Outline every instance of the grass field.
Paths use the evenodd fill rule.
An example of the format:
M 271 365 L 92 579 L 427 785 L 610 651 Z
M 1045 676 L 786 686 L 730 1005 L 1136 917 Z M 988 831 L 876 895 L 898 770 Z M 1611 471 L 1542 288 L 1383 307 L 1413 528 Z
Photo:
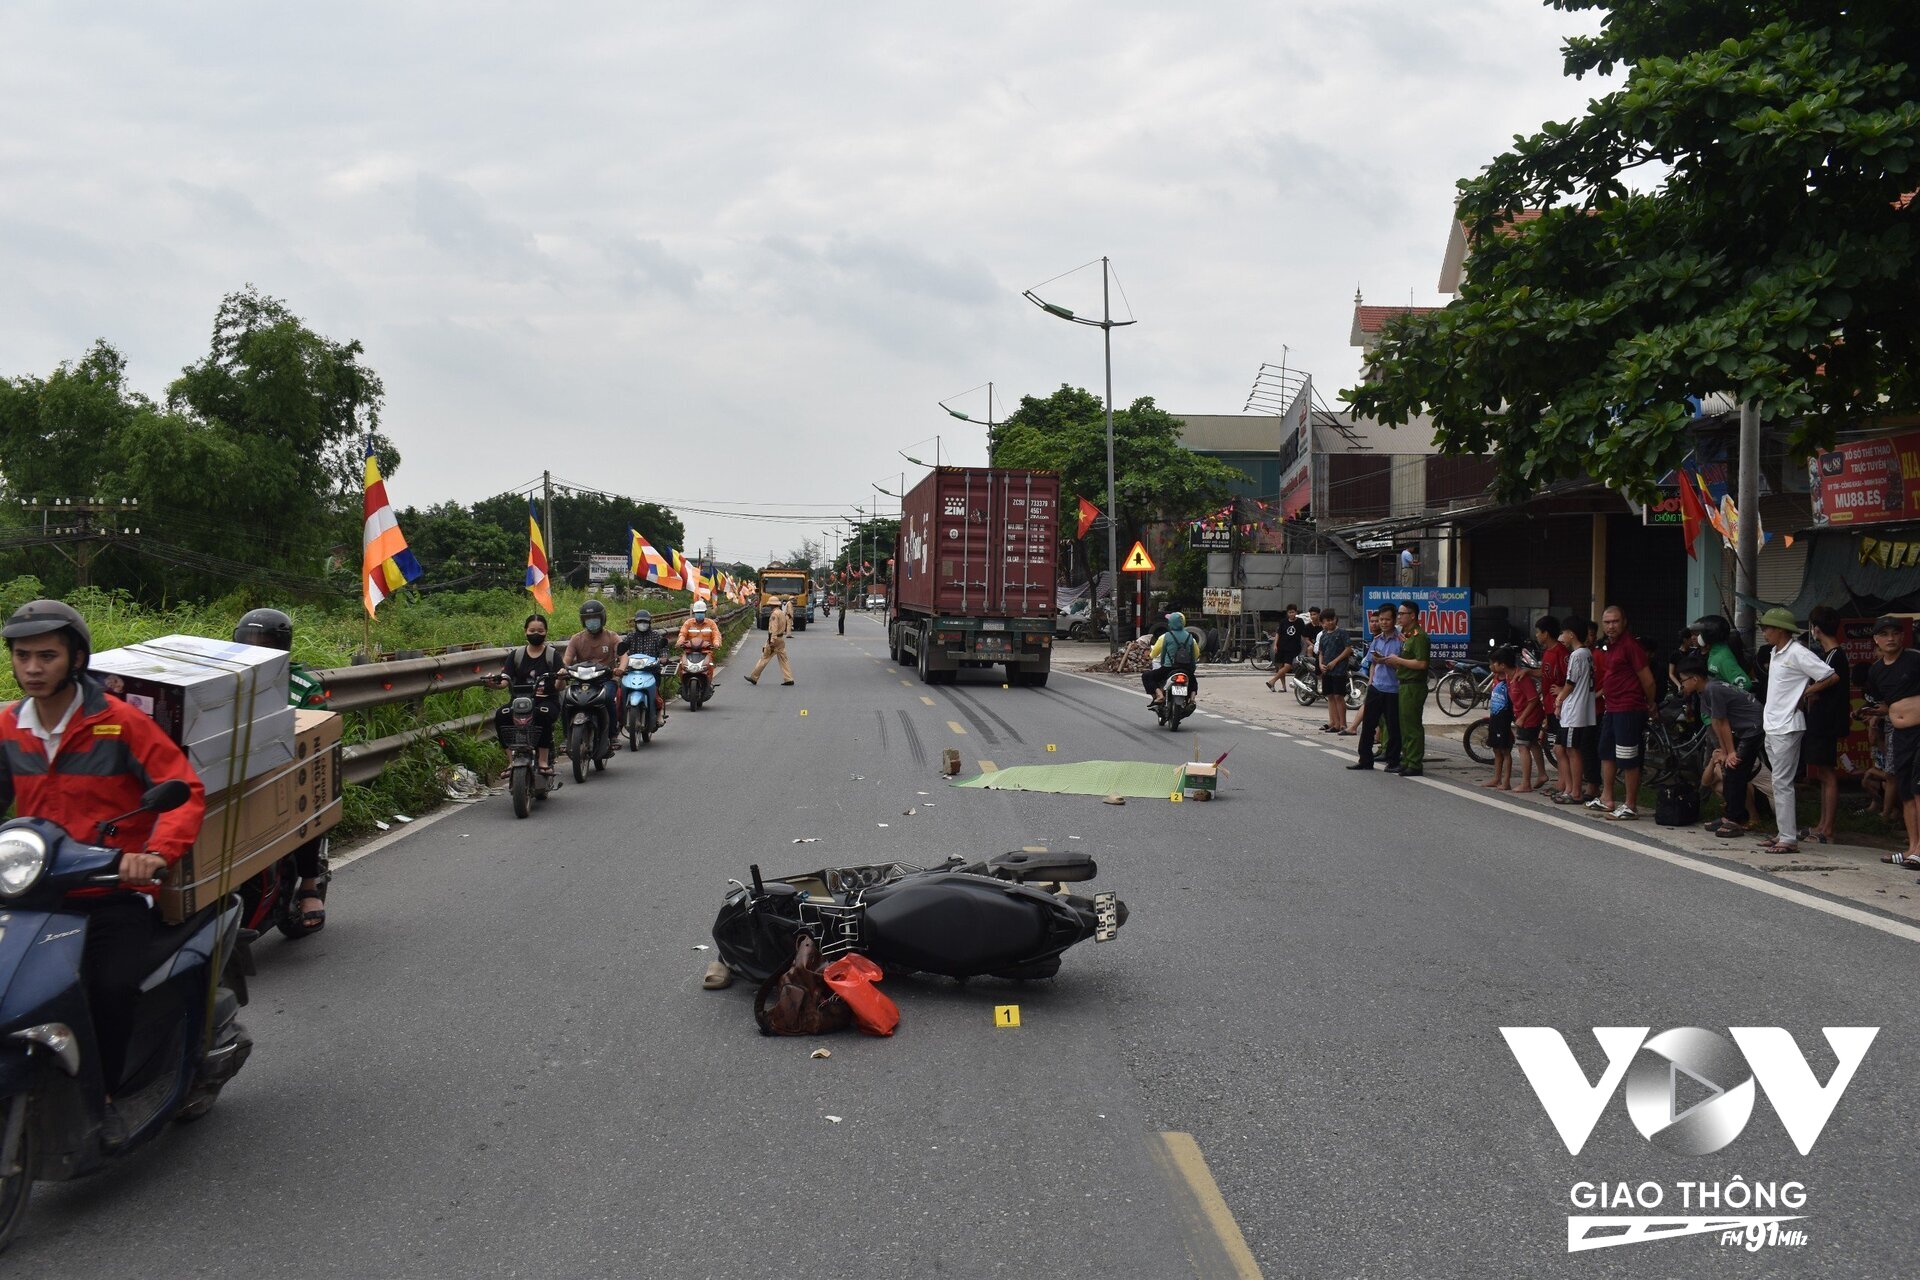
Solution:
M 520 643 L 524 618 L 538 609 L 524 592 L 496 590 L 399 597 L 382 605 L 371 632 L 375 646 L 384 654 L 475 642 L 503 646 Z M 416 816 L 436 806 L 444 797 L 446 773 L 455 764 L 463 764 L 490 779 L 505 763 L 490 734 L 425 739 L 394 760 L 373 784 L 346 786 L 340 839 L 365 835 L 396 814 Z M 67 598 L 88 619 L 97 652 L 173 633 L 228 638 L 241 615 L 265 601 L 240 595 L 209 603 L 158 610 L 143 608 L 112 592 L 85 589 Z M 362 648 L 366 632 L 364 612 L 356 605 L 274 604 L 289 613 L 295 624 L 293 658 L 311 668 L 345 667 Z M 344 737 L 349 744 L 451 720 L 498 706 L 502 696 L 481 688 L 428 697 L 417 713 L 398 705 L 347 714 Z M 687 608 L 689 597 L 684 592 L 660 592 L 645 598 L 608 601 L 610 624 L 623 630 L 634 608 L 644 607 L 658 613 Z M 584 591 L 557 590 L 551 632 L 560 643 L 576 629 L 578 608 L 588 597 Z M 0 585 L 0 618 L 43 592 L 36 579 L 18 578 Z M 20 697 L 10 669 L 0 669 L 0 704 Z M 725 630 L 729 651 L 752 621 L 750 613 Z

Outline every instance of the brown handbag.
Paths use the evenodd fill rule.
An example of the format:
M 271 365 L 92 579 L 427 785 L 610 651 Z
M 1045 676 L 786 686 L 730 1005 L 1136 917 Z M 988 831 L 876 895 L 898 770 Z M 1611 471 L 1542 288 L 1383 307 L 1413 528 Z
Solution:
M 788 969 L 769 978 L 757 992 L 754 1005 L 755 1018 L 762 1035 L 813 1035 L 845 1029 L 853 1023 L 852 1009 L 826 984 L 819 947 L 811 936 L 802 931 L 797 938 L 793 963 Z

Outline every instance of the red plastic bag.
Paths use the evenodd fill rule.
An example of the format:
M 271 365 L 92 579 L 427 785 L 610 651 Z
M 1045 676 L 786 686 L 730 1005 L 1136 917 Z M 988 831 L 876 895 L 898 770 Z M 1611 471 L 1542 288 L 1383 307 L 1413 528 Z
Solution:
M 849 954 L 827 965 L 822 976 L 831 989 L 852 1011 L 855 1024 L 862 1033 L 890 1037 L 898 1026 L 900 1018 L 897 1006 L 873 985 L 884 977 L 881 968 L 863 955 Z

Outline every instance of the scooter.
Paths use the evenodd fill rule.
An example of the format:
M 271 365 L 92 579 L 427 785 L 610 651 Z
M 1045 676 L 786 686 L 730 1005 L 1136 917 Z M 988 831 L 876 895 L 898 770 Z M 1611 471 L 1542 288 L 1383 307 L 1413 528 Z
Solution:
M 154 967 L 142 987 L 122 1081 L 104 1081 L 80 969 L 89 917 L 65 908 L 66 893 L 88 885 L 131 886 L 116 874 L 121 851 L 73 840 L 56 822 L 24 817 L 0 825 L 0 1250 L 10 1242 L 23 1219 L 34 1180 L 65 1181 L 96 1170 L 149 1142 L 169 1121 L 188 1122 L 204 1116 L 250 1054 L 252 1042 L 236 1015 L 247 999 L 245 976 L 253 971 L 237 899 L 229 896 L 175 926 L 158 928 L 148 953 Z M 97 838 L 106 841 L 127 818 L 175 809 L 190 797 L 186 783 L 170 780 L 147 791 L 138 810 L 100 825 Z M 109 1092 L 126 1129 L 125 1140 L 109 1147 L 103 1131 Z
M 1162 687 L 1162 699 L 1152 705 L 1161 726 L 1170 731 L 1177 729 L 1179 724 L 1195 710 L 1196 692 L 1191 674 L 1183 670 L 1175 670 Z
M 628 660 L 628 668 L 621 678 L 624 706 L 624 725 L 630 749 L 637 750 L 643 742 L 648 743 L 659 727 L 659 664 L 657 658 L 644 654 L 631 654 Z
M 1311 706 L 1325 696 L 1318 667 L 1301 662 L 1288 670 L 1285 681 L 1301 706 Z M 1350 711 L 1360 711 L 1364 704 L 1364 688 L 1349 681 L 1349 687 L 1343 699 Z
M 970 863 L 956 857 L 926 870 L 902 863 L 836 868 L 765 881 L 758 866 L 751 867 L 751 886 L 734 880 L 712 929 L 719 956 L 732 970 L 761 982 L 791 965 L 798 934 L 810 933 L 828 962 L 850 952 L 862 953 L 892 972 L 926 972 L 962 979 L 986 975 L 1019 981 L 1050 977 L 1059 971 L 1062 954 L 1081 940 L 1111 941 L 1129 916 L 1126 907 L 1113 892 L 1080 897 L 1060 890 L 1065 883 L 1091 880 L 1098 872 L 1091 855 L 1013 852 Z
M 703 642 L 697 642 L 688 646 L 683 657 L 683 668 L 681 674 L 681 695 L 695 712 L 712 696 L 712 655 L 710 646 Z
M 609 696 L 611 673 L 606 666 L 596 663 L 582 663 L 567 669 L 568 684 L 562 695 L 562 721 L 567 727 L 566 742 L 576 782 L 585 783 L 589 760 L 597 773 L 604 770 L 613 749 L 615 726 Z

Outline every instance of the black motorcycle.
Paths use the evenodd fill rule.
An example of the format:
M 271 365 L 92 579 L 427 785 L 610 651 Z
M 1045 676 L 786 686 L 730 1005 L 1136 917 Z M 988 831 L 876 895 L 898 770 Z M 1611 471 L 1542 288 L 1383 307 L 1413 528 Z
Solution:
M 721 959 L 736 972 L 760 982 L 791 965 L 798 934 L 812 934 L 826 960 L 857 951 L 893 972 L 928 972 L 963 979 L 984 975 L 1023 981 L 1056 975 L 1064 951 L 1083 940 L 1113 940 L 1129 912 L 1113 892 L 1082 896 L 1055 891 L 1064 883 L 1090 881 L 1098 872 L 1091 855 L 1012 852 L 974 863 L 955 858 L 934 868 L 920 868 L 901 863 L 835 868 L 767 881 L 754 866 L 751 886 L 734 881 L 711 931 Z
M 1175 730 L 1195 709 L 1197 692 L 1192 674 L 1184 669 L 1176 669 L 1162 687 L 1162 698 L 1151 705 L 1161 726 L 1170 731 Z
M 582 663 L 567 669 L 568 683 L 562 695 L 561 714 L 566 730 L 566 742 L 576 782 L 585 783 L 589 760 L 596 772 L 603 771 L 612 754 L 616 731 L 612 677 L 609 667 L 596 663 Z
M 116 873 L 121 851 L 73 840 L 54 822 L 23 817 L 0 825 L 0 1250 L 10 1242 L 25 1213 L 34 1180 L 68 1181 L 125 1156 L 156 1136 L 169 1120 L 185 1123 L 202 1117 L 249 1056 L 252 1042 L 236 1015 L 247 999 L 244 976 L 252 971 L 238 898 L 230 895 L 175 926 L 158 928 L 147 952 L 153 967 L 142 988 L 122 1080 L 104 1081 L 81 973 L 88 916 L 65 908 L 68 892 L 89 885 L 125 886 Z M 171 780 L 147 791 L 139 812 L 164 812 L 187 802 L 187 784 Z M 109 1092 L 126 1130 L 125 1140 L 109 1147 L 103 1129 Z M 130 814 L 102 824 L 97 838 L 107 840 Z

